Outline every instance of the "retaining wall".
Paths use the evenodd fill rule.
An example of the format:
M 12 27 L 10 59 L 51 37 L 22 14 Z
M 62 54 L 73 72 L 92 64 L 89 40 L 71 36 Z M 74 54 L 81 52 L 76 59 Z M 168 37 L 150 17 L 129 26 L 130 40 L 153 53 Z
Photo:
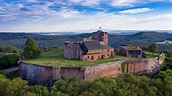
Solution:
M 121 74 L 122 74 L 122 70 L 121 65 L 122 65 L 122 61 L 113 61 L 115 62 L 110 62 L 93 66 L 79 67 L 72 66 L 70 67 L 60 67 L 46 66 L 34 64 L 31 64 L 23 62 L 19 62 L 19 70 L 21 78 L 27 80 L 29 84 L 30 83 L 33 83 L 42 84 L 48 80 L 49 79 L 58 80 L 62 78 L 69 78 L 75 76 L 80 80 L 92 80 L 97 78 L 106 76 L 107 77 L 115 77 Z M 127 61 L 123 61 L 123 62 L 125 65 L 124 73 L 131 73 L 137 75 L 151 75 L 155 73 L 160 71 L 160 66 L 162 63 L 163 59 L 161 54 L 159 57 L 143 60 L 137 60 Z
M 154 58 L 152 58 L 144 60 L 136 60 L 123 62 L 125 63 L 125 71 L 123 72 L 127 73 L 131 73 L 137 75 L 146 75 L 150 76 L 160 71 L 160 66 L 163 62 L 163 54 L 159 55 L 158 57 Z
M 43 66 L 34 64 L 24 63 L 26 62 L 20 62 L 19 68 L 20 76 L 23 79 L 28 81 L 28 83 L 34 83 L 41 84 L 45 82 L 43 81 L 45 81 L 52 77 L 52 68 L 54 67 L 49 66 L 45 66 L 47 67 Z
M 74 76 L 75 76 L 80 80 L 90 80 L 95 79 L 97 78 L 106 76 L 107 77 L 115 77 L 121 74 L 122 74 L 121 67 L 121 65 L 122 61 L 114 61 L 116 62 L 112 62 L 96 65 L 97 66 L 80 67 L 74 67 L 76 66 L 68 67 L 57 67 L 47 66 L 32 64 L 27 63 L 23 62 L 19 62 L 20 77 L 23 79 L 28 81 L 28 83 L 33 83 L 42 84 L 48 80 L 49 79 L 58 80 L 62 78 L 70 78 Z
M 96 66 L 86 67 L 85 70 L 84 74 L 85 80 L 89 80 L 96 79 L 97 78 L 106 76 L 107 77 L 115 77 L 121 74 L 122 74 L 121 67 L 122 61 L 114 61 L 116 62 L 112 62 L 101 64 Z

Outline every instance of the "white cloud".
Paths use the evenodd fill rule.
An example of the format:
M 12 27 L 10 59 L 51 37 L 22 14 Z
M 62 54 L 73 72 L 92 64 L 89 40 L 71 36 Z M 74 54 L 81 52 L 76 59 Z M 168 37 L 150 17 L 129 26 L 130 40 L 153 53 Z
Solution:
M 26 0 L 26 2 L 37 2 L 37 0 Z
M 112 2 L 108 0 L 101 0 L 103 1 L 97 0 L 70 0 L 71 3 L 67 2 L 67 3 L 63 2 L 60 0 L 52 0 L 57 2 L 43 2 L 43 4 L 35 3 L 28 6 L 27 4 L 25 5 L 24 3 L 20 4 L 7 4 L 4 6 L 0 7 L 0 31 L 6 30 L 9 31 L 75 31 L 82 30 L 97 29 L 100 25 L 104 29 L 118 29 L 122 30 L 129 29 L 141 29 L 145 30 L 150 29 L 164 29 L 169 30 L 167 29 L 172 29 L 172 18 L 171 14 L 165 14 L 165 12 L 161 15 L 154 15 L 153 13 L 148 15 L 138 17 L 138 16 L 130 14 L 131 15 L 124 14 L 116 15 L 112 13 L 105 13 L 109 11 L 103 11 L 98 13 L 94 13 L 90 14 L 85 12 L 80 12 L 74 9 L 70 9 L 71 5 L 75 3 L 81 4 L 81 6 L 86 6 L 93 7 L 91 6 L 98 8 L 100 4 L 107 1 Z M 115 6 L 132 6 L 138 3 L 143 3 L 143 0 L 113 0 L 114 7 Z M 145 12 L 153 10 L 154 9 L 146 8 L 138 8 L 136 9 L 130 9 L 121 11 L 118 13 L 138 13 Z M 50 9 L 49 6 L 56 5 L 61 6 L 58 10 L 54 9 Z M 144 2 L 154 2 L 158 0 L 156 0 L 149 0 Z M 158 1 L 162 1 L 163 0 L 159 0 Z M 32 0 L 35 1 L 37 0 Z
M 112 5 L 115 6 L 133 6 L 133 4 L 137 3 L 139 0 L 112 0 Z
M 84 0 L 86 1 L 82 2 L 82 5 L 87 6 L 92 6 L 93 7 L 95 5 L 99 5 L 100 1 L 101 0 Z
M 111 3 L 112 6 L 119 7 L 130 7 L 137 6 L 141 4 L 144 4 L 156 2 L 172 2 L 172 0 L 112 0 Z
M 69 0 L 70 3 L 81 4 L 82 6 L 86 6 L 93 7 L 96 5 L 99 5 L 101 1 L 102 0 Z
M 0 7 L 0 11 L 4 11 L 5 9 Z
M 162 14 L 164 15 L 160 15 L 149 17 L 141 18 L 137 18 L 136 21 L 128 25 L 127 27 L 131 29 L 135 29 L 148 30 L 172 30 L 172 14 Z
M 21 8 L 25 6 L 22 4 L 17 4 L 17 7 Z
M 16 28 L 15 26 L 6 26 L 9 32 L 10 31 L 37 31 L 41 32 L 53 31 L 57 32 L 62 31 L 78 31 L 82 30 L 97 29 L 100 25 L 103 29 L 122 30 L 132 29 L 135 30 L 158 30 L 162 29 L 166 30 L 170 29 L 172 30 L 171 25 L 172 27 L 172 14 L 167 14 L 148 17 L 139 17 L 124 15 L 115 15 L 111 13 L 106 13 L 100 12 L 95 14 L 89 15 L 82 14 L 74 10 L 64 9 L 55 15 L 43 20 L 36 20 L 34 19 L 26 20 L 30 22 L 28 22 L 23 24 L 23 23 L 16 24 Z M 3 26 L 0 27 L 1 30 L 4 29 L 5 31 L 5 28 L 2 28 L 1 27 L 5 27 Z
M 62 17 L 63 18 L 72 18 L 72 17 L 77 15 L 79 12 L 75 10 L 67 9 L 62 9 L 61 11 L 57 12 L 57 15 Z
M 76 3 L 78 3 L 83 0 L 68 0 L 71 2 Z
M 130 9 L 121 11 L 118 13 L 141 13 L 151 11 L 153 9 L 147 8 L 138 8 L 134 9 Z

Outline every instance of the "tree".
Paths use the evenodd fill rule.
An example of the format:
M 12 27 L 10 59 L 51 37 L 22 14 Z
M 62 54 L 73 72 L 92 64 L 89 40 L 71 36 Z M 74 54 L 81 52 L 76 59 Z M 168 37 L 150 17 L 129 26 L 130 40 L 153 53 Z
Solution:
M 39 52 L 38 47 L 36 43 L 33 38 L 28 38 L 26 41 L 24 50 L 23 54 L 25 58 L 29 59 L 33 59 L 37 58 L 40 54 L 40 50 Z
M 127 42 L 127 44 L 133 44 L 133 42 L 129 41 L 131 42 Z
M 5 55 L 1 57 L 0 58 L 0 69 L 2 69 L 9 68 L 14 66 L 18 66 L 17 62 L 19 57 L 17 54 L 8 54 L 10 55 Z
M 46 87 L 39 85 L 33 85 L 35 86 L 30 86 L 29 89 L 31 92 L 36 93 L 36 96 L 49 96 L 48 93 L 49 95 L 48 89 Z
M 148 48 L 150 52 L 154 53 L 158 51 L 158 49 L 156 43 L 151 43 L 149 47 Z
M 2 52 L 5 53 L 17 53 L 17 48 L 13 46 L 5 46 L 7 47 L 2 47 Z
M 0 74 L 0 96 L 23 96 L 26 92 L 29 86 L 28 87 L 27 82 L 19 78 L 15 78 L 12 80 L 9 79 L 4 76 L 5 75 Z M 32 96 L 34 95 L 29 95 Z
M 2 47 L 0 47 L 0 52 L 2 52 Z
M 167 50 L 169 51 L 165 51 L 167 57 L 172 57 L 172 50 Z
M 172 77 L 172 70 L 170 69 L 169 69 L 165 71 L 162 71 L 156 76 L 162 80 L 166 78 L 167 77 Z

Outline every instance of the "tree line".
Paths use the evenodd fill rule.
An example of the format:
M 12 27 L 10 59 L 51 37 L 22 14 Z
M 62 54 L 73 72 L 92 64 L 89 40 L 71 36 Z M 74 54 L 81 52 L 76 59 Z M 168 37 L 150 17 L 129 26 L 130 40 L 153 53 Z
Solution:
M 0 47 L 0 70 L 3 69 L 10 68 L 11 67 L 18 66 L 17 62 L 19 59 L 19 51 L 16 47 L 12 46 L 7 46 L 3 47 Z
M 28 38 L 25 44 L 25 48 L 24 48 L 23 52 L 19 51 L 16 47 L 10 46 L 0 47 L 0 70 L 3 69 L 9 68 L 11 67 L 18 66 L 17 62 L 20 60 L 18 59 L 24 57 L 26 59 L 33 59 L 37 58 L 40 54 L 40 50 L 39 52 L 38 47 L 36 43 L 33 38 Z
M 139 76 L 139 77 L 129 74 L 123 74 L 115 78 L 109 78 L 105 77 L 94 80 L 89 81 L 85 81 L 79 80 L 75 77 L 66 79 L 59 80 L 52 84 L 48 87 L 40 85 L 27 85 L 26 81 L 19 78 L 15 78 L 11 80 L 2 75 L 0 75 L 0 96 L 171 96 L 172 94 L 172 70 L 165 70 L 167 71 L 163 71 L 158 74 L 153 78 L 148 78 L 145 76 Z
M 33 38 L 36 42 L 38 44 L 39 48 L 43 48 L 47 46 L 48 47 L 63 47 L 64 43 L 64 41 L 68 40 L 77 41 L 75 40 L 80 40 L 85 37 L 87 37 L 93 34 L 94 33 L 87 33 L 76 35 L 55 35 L 51 36 L 35 34 L 27 33 L 0 33 L 0 45 L 3 46 L 7 46 L 9 45 L 14 46 L 20 49 L 24 49 L 24 45 L 27 38 Z M 117 48 L 122 44 L 124 44 L 128 42 L 132 42 L 138 45 L 143 46 L 148 46 L 153 42 L 163 42 L 163 41 L 168 39 L 172 37 L 172 34 L 163 33 L 153 32 L 140 32 L 135 34 L 129 35 L 117 35 L 109 34 L 109 38 L 108 36 L 109 41 L 109 45 L 115 48 Z M 172 49 L 172 44 L 159 44 L 158 47 L 161 50 L 168 50 Z

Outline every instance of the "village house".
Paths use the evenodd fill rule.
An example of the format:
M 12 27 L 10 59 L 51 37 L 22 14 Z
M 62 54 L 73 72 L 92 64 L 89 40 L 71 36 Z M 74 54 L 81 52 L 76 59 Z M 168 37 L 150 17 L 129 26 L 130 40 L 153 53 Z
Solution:
M 142 49 L 142 48 L 136 45 L 132 44 L 124 44 L 119 47 L 119 52 L 124 55 L 128 57 L 138 58 L 142 58 L 143 56 L 142 52 L 143 54 Z
M 114 48 L 113 48 L 109 46 L 108 45 L 108 34 L 107 32 L 103 32 L 103 31 L 99 29 L 94 35 L 87 38 L 84 38 L 80 41 L 72 42 L 74 41 L 65 41 L 64 44 L 64 57 L 71 59 L 77 59 L 85 61 L 92 61 L 97 60 L 101 58 L 113 58 L 114 56 Z

